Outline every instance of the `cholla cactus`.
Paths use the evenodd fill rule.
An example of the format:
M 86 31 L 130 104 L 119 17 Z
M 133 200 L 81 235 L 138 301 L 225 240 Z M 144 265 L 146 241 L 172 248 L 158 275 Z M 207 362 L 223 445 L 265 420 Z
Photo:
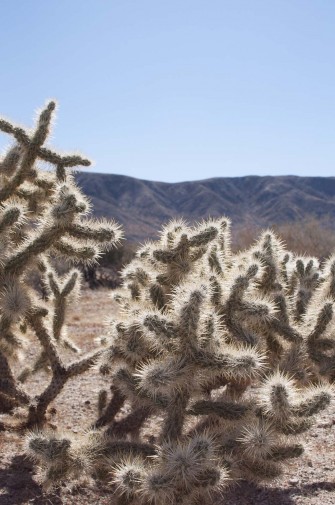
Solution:
M 272 231 L 266 231 L 250 249 L 236 254 L 231 253 L 229 222 L 226 218 L 208 221 L 191 228 L 181 221 L 174 221 L 164 228 L 159 241 L 146 244 L 137 252 L 137 256 L 123 271 L 124 287 L 113 295 L 121 307 L 118 316 L 109 323 L 110 343 L 101 360 L 100 371 L 112 379 L 112 395 L 108 403 L 105 391 L 100 394 L 100 413 L 93 429 L 80 444 L 84 453 L 95 443 L 90 461 L 94 472 L 111 479 L 121 503 L 161 504 L 176 503 L 203 503 L 211 492 L 223 489 L 228 482 L 244 479 L 262 481 L 279 476 L 286 460 L 300 456 L 303 450 L 297 436 L 309 429 L 316 414 L 329 404 L 333 391 L 331 383 L 335 380 L 335 349 L 333 308 L 335 301 L 335 257 L 321 266 L 316 258 L 296 257 L 287 251 Z M 67 443 L 68 459 L 62 453 L 62 473 L 59 479 L 53 471 L 58 466 L 53 458 L 46 463 L 44 451 L 51 451 L 55 435 L 32 434 L 28 442 L 29 451 L 46 470 L 48 483 L 70 478 L 78 465 L 75 458 L 78 442 L 59 435 L 57 444 Z M 122 417 L 120 410 L 126 402 L 130 410 Z
M 60 391 L 68 379 L 85 371 L 96 361 L 99 353 L 84 357 L 67 365 L 62 360 L 58 349 L 64 345 L 75 351 L 76 347 L 66 335 L 64 323 L 68 300 L 78 292 L 81 276 L 79 270 L 73 269 L 64 275 L 59 275 L 52 266 L 52 258 L 59 256 L 76 263 L 90 263 L 96 260 L 101 250 L 117 243 L 121 236 L 120 228 L 113 222 L 89 220 L 86 216 L 90 209 L 89 203 L 75 184 L 69 169 L 77 165 L 88 166 L 90 162 L 78 155 L 70 156 L 58 154 L 44 146 L 49 134 L 55 104 L 52 100 L 40 113 L 34 130 L 28 131 L 0 118 L 0 130 L 12 136 L 15 142 L 0 161 L 0 412 L 9 411 L 18 406 L 26 406 L 29 412 L 28 424 L 32 425 L 42 423 L 48 406 Z M 22 348 L 23 339 L 27 328 L 33 331 L 41 346 L 41 352 L 31 367 L 26 367 L 16 379 L 11 368 L 11 361 Z M 51 381 L 38 397 L 32 398 L 26 393 L 21 384 L 31 374 L 43 367 L 52 371 Z M 37 269 L 43 278 L 48 294 L 48 304 L 29 285 L 29 274 Z M 41 160 L 55 166 L 55 171 L 44 171 L 37 165 Z

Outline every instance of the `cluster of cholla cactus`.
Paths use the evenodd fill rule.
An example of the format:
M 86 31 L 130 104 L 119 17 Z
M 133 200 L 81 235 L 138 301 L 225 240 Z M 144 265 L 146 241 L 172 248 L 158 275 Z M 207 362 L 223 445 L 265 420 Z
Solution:
M 65 318 L 68 302 L 78 291 L 81 275 L 71 264 L 95 262 L 103 249 L 117 243 L 122 234 L 114 222 L 92 220 L 86 217 L 90 209 L 89 202 L 76 186 L 71 171 L 71 167 L 91 165 L 89 161 L 78 155 L 71 156 L 58 154 L 44 145 L 49 134 L 55 103 L 51 100 L 38 116 L 34 130 L 26 130 L 0 118 L 0 130 L 12 137 L 13 143 L 0 161 L 0 414 L 9 413 L 21 408 L 21 418 L 26 413 L 24 424 L 32 426 L 43 424 L 47 409 L 69 379 L 84 372 L 97 361 L 99 352 L 78 359 L 67 364 L 62 357 L 62 348 L 79 351 L 66 334 Z M 23 383 L 40 368 L 50 372 L 50 380 L 39 396 L 28 395 Z M 19 374 L 14 374 L 13 362 L 33 337 L 39 350 L 30 366 L 22 366 Z M 57 256 L 69 265 L 68 271 L 62 275 L 54 267 Z M 44 298 L 30 280 L 37 272 L 43 286 Z M 1 428 L 5 427 L 6 416 L 2 416 Z M 49 164 L 49 170 L 42 169 L 43 162 Z
M 33 432 L 26 443 L 29 451 L 44 471 L 46 486 L 88 475 L 109 481 L 114 488 L 120 503 L 160 504 L 187 504 L 208 503 L 208 496 L 241 479 L 264 481 L 278 477 L 286 461 L 301 455 L 304 450 L 298 436 L 309 430 L 317 414 L 330 403 L 335 375 L 334 305 L 335 301 L 335 256 L 320 264 L 316 258 L 298 257 L 288 251 L 271 231 L 264 232 L 252 247 L 236 254 L 230 250 L 230 222 L 225 218 L 209 220 L 193 227 L 175 220 L 164 228 L 158 241 L 148 243 L 138 250 L 136 258 L 123 270 L 123 287 L 113 295 L 120 309 L 109 321 L 109 335 L 99 364 L 101 373 L 111 378 L 111 392 L 100 391 L 98 418 L 86 433 L 74 438 L 65 433 Z

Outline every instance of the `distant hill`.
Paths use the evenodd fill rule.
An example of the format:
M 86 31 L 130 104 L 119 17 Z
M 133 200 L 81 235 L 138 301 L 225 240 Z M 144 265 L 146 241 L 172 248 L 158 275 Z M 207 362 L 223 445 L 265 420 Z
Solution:
M 76 176 L 77 183 L 90 198 L 94 206 L 94 214 L 98 216 L 113 217 L 124 226 L 126 236 L 129 240 L 140 241 L 157 236 L 157 231 L 162 224 L 176 217 L 183 217 L 189 221 L 198 221 L 209 216 L 215 217 L 223 215 L 230 217 L 235 227 L 255 225 L 264 227 L 311 217 L 326 217 L 335 218 L 335 178 L 286 176 L 250 176 L 234 178 L 215 178 L 191 182 L 169 183 L 147 181 L 120 175 L 78 172 Z

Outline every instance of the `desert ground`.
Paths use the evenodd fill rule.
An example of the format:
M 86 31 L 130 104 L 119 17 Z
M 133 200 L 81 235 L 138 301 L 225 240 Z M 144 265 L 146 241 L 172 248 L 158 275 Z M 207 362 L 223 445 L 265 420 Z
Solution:
M 282 477 L 271 484 L 263 485 L 254 485 L 242 482 L 227 490 L 222 497 L 217 496 L 207 505 L 247 505 L 251 504 L 264 505 L 335 505 L 335 401 L 329 409 L 318 416 L 315 426 L 304 438 L 305 452 L 302 457 L 291 461 Z M 7 432 L 1 431 L 0 436 L 1 457 L 0 462 L 0 505 L 114 505 L 113 490 L 105 485 L 90 483 L 85 487 L 70 487 L 65 485 L 59 489 L 46 493 L 42 490 L 35 467 L 24 453 L 23 436 L 15 432 Z M 103 388 L 108 389 L 108 380 L 100 376 L 97 370 L 93 369 L 82 376 L 68 383 L 53 405 L 53 414 L 49 422 L 61 429 L 79 433 L 88 428 L 96 416 L 98 392 Z M 95 339 L 105 333 L 104 320 L 113 316 L 115 306 L 107 289 L 91 290 L 85 289 L 79 301 L 68 312 L 68 334 L 81 348 L 84 353 L 96 347 Z M 41 385 L 41 376 L 36 376 L 27 383 L 27 389 L 37 393 Z M 29 352 L 33 356 L 34 346 L 29 345 Z M 17 363 L 18 372 L 23 363 Z

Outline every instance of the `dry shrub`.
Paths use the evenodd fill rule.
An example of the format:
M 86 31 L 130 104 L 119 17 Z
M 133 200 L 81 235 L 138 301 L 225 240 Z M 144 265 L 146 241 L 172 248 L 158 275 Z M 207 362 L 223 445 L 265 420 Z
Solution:
M 286 245 L 288 249 L 300 255 L 316 256 L 321 259 L 328 257 L 335 249 L 335 238 L 334 227 L 329 217 L 322 218 L 308 217 L 305 220 L 299 221 L 276 224 L 270 226 L 274 231 L 283 241 Z M 248 224 L 248 226 L 239 228 L 233 237 L 233 249 L 238 250 L 245 249 L 253 243 L 254 237 L 258 235 L 262 228 L 256 225 L 252 225 Z

